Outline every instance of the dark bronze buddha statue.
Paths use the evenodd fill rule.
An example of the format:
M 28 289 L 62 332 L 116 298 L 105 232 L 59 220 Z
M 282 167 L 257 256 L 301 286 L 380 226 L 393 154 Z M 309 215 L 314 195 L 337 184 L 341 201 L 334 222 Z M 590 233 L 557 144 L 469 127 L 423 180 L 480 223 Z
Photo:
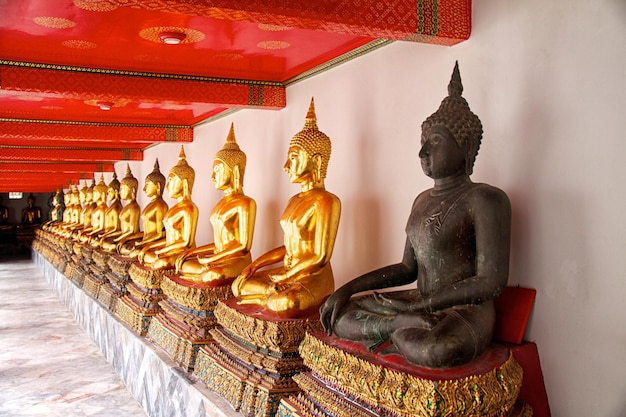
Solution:
M 365 274 L 347 283 L 330 296 L 320 310 L 322 323 L 326 330 L 342 338 L 363 342 L 373 349 L 380 347 L 380 354 L 398 353 L 417 365 L 433 368 L 451 367 L 469 362 L 481 354 L 491 341 L 495 316 L 493 299 L 501 293 L 508 281 L 511 212 L 509 199 L 503 191 L 487 184 L 473 183 L 470 178 L 482 136 L 482 124 L 462 96 L 462 86 L 457 63 L 448 88 L 449 94 L 443 101 L 439 109 L 422 124 L 421 148 L 419 155 L 424 173 L 434 180 L 434 187 L 419 194 L 413 204 L 406 228 L 406 242 L 402 261 Z M 416 282 L 417 289 L 352 296 L 362 292 L 405 285 Z

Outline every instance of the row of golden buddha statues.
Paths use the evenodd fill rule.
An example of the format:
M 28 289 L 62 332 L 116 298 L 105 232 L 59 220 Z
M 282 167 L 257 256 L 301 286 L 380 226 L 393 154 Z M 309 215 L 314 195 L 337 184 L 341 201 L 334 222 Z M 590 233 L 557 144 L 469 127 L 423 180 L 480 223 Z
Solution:
M 434 187 L 421 193 L 415 200 L 406 227 L 406 243 L 402 261 L 359 276 L 335 291 L 331 260 L 341 213 L 341 200 L 325 189 L 324 183 L 331 152 L 331 139 L 319 130 L 312 99 L 303 129 L 291 138 L 284 169 L 292 183 L 300 184 L 301 191 L 289 199 L 280 220 L 285 243 L 253 259 L 251 252 L 257 203 L 243 192 L 246 155 L 237 144 L 232 124 L 223 148 L 215 155 L 211 179 L 223 195 L 210 214 L 214 242 L 196 247 L 195 238 L 199 210 L 191 199 L 195 176 L 181 147 L 178 163 L 170 171 L 166 181 L 157 163 L 145 180 L 144 191 L 151 201 L 141 210 L 135 199 L 139 183 L 128 168 L 121 182 L 114 176 L 108 187 L 103 180 L 79 190 L 74 187 L 64 195 L 65 211 L 41 227 L 35 248 L 135 332 L 163 348 L 178 363 L 195 374 L 246 416 L 390 415 L 397 416 L 532 416 L 531 408 L 517 399 L 523 372 L 507 348 L 490 345 L 495 317 L 493 299 L 505 288 L 508 277 L 510 234 L 510 203 L 504 191 L 469 180 L 482 136 L 482 124 L 462 96 L 462 86 L 457 64 L 441 107 L 422 124 L 420 159 L 425 174 L 434 180 Z M 416 289 L 383 293 L 377 291 L 416 282 Z M 164 190 L 177 202 L 170 208 L 161 197 Z

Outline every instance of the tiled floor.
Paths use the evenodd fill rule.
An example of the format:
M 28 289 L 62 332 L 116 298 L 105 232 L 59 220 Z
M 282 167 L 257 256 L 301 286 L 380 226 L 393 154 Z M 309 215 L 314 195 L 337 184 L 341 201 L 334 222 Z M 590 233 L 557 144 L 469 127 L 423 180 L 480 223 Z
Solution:
M 127 390 L 111 365 L 109 365 L 44 279 L 40 270 L 29 260 L 0 261 L 0 416 L 20 416 L 73 417 L 81 416 L 114 417 L 118 416 L 133 417 L 147 415 Z

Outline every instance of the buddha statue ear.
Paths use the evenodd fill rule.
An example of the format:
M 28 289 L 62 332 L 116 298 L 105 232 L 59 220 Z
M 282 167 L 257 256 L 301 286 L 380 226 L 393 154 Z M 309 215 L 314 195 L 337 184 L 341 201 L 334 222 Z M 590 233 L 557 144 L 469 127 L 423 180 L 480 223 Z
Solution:
M 314 183 L 318 183 L 323 180 L 322 173 L 321 174 L 322 164 L 322 156 L 318 153 L 314 155 L 313 154 L 312 158 L 315 163 L 315 167 L 313 173 L 313 177 Z
M 232 179 L 233 187 L 235 190 L 239 190 L 242 188 L 240 172 L 239 167 L 239 165 L 235 165 L 231 170 L 232 174 Z

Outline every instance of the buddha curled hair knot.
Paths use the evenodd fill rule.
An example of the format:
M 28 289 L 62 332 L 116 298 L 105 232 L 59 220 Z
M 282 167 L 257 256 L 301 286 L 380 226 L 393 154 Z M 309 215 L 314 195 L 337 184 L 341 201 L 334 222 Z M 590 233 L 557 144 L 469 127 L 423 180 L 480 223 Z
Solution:
M 125 185 L 130 188 L 134 190 L 138 189 L 138 180 L 134 177 L 130 168 L 129 164 L 127 164 L 125 177 L 121 180 L 121 184 Z
M 175 175 L 182 180 L 187 180 L 189 192 L 192 190 L 195 178 L 195 170 L 187 164 L 186 157 L 183 146 L 181 146 L 178 163 L 170 169 L 170 175 Z
M 329 137 L 318 129 L 313 97 L 312 97 L 303 129 L 294 135 L 290 142 L 290 146 L 296 146 L 302 148 L 309 156 L 320 155 L 321 159 L 320 174 L 322 179 L 326 177 L 327 169 L 331 153 L 331 142 Z
M 101 173 L 101 176 L 99 181 L 93 188 L 94 193 L 96 191 L 100 193 L 100 194 L 104 194 L 107 192 L 108 188 L 104 181 L 104 177 Z
M 480 119 L 471 111 L 467 102 L 461 95 L 463 91 L 460 74 L 457 61 L 454 68 L 450 82 L 448 86 L 448 97 L 444 98 L 438 110 L 426 119 L 422 124 L 422 131 L 436 125 L 440 125 L 446 127 L 460 147 L 467 143 L 469 147 L 467 158 L 468 158 L 467 174 L 472 174 L 473 166 L 482 138 L 483 131 Z
M 146 182 L 150 181 L 151 182 L 156 185 L 160 185 L 161 191 L 164 187 L 166 182 L 166 178 L 165 177 L 160 171 L 159 163 L 158 162 L 158 158 L 156 158 L 154 166 L 153 171 L 146 176 Z
M 240 148 L 236 141 L 234 131 L 234 124 L 231 123 L 230 130 L 226 142 L 221 149 L 216 153 L 215 158 L 226 164 L 232 171 L 237 165 L 239 168 L 240 177 L 243 178 L 247 160 L 246 155 Z
M 120 190 L 120 183 L 117 177 L 115 170 L 113 173 L 113 177 L 111 181 L 108 186 L 108 188 L 111 188 L 119 192 Z

